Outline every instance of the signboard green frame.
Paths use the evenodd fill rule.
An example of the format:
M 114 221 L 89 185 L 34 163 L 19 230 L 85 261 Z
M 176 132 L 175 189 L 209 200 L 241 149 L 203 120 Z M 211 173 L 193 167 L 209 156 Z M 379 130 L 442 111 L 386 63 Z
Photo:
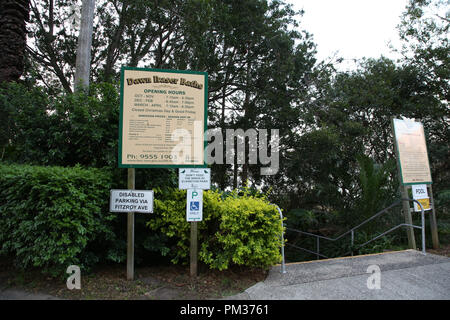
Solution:
M 207 129 L 208 84 L 208 76 L 206 72 L 193 71 L 187 70 L 172 70 L 160 69 L 142 68 L 123 66 L 121 70 L 120 99 L 119 141 L 118 154 L 118 168 L 178 168 L 182 167 L 191 168 L 202 168 L 207 167 L 206 162 L 206 148 L 207 142 L 204 136 Z M 173 163 L 174 162 L 163 163 L 157 163 L 145 162 L 145 159 L 140 161 L 140 163 L 127 163 L 126 159 L 123 159 L 124 143 L 126 143 L 124 136 L 124 104 L 126 103 L 124 100 L 125 94 L 124 90 L 131 90 L 126 88 L 132 84 L 136 84 L 143 88 L 149 88 L 155 84 L 151 82 L 154 76 L 160 76 L 161 78 L 169 79 L 167 75 L 173 76 L 174 83 L 158 83 L 159 86 L 170 85 L 173 87 L 184 85 L 185 90 L 189 90 L 193 87 L 202 90 L 201 94 L 204 101 L 202 122 L 203 120 L 203 130 L 202 134 L 203 142 L 203 164 Z M 139 81 L 134 83 L 125 78 L 125 74 L 128 70 L 137 71 L 141 74 L 148 73 L 149 77 L 140 77 Z M 188 81 L 183 78 L 183 83 L 181 79 L 182 77 L 189 78 L 189 75 L 193 75 L 197 78 L 203 79 L 203 83 L 200 85 L 194 81 Z M 178 83 L 177 78 L 181 81 Z M 196 104 L 196 108 L 200 107 Z M 151 114 L 151 111 L 146 113 Z M 125 83 L 127 80 L 127 86 Z M 139 108 L 134 109 L 139 110 Z

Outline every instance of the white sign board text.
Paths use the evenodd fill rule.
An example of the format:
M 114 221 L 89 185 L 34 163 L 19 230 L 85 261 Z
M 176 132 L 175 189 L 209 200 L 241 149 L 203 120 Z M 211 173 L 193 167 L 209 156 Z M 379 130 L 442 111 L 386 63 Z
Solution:
M 114 189 L 110 191 L 110 212 L 130 212 L 153 213 L 153 199 L 154 198 L 152 190 L 124 190 Z
M 205 190 L 210 189 L 211 183 L 211 178 L 210 180 L 211 172 L 211 168 L 179 168 L 179 189 L 201 189 Z

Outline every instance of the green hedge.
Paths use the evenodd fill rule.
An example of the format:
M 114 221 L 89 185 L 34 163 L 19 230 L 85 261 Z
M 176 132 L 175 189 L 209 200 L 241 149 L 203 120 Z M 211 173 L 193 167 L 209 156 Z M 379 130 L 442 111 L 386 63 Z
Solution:
M 73 264 L 78 265 L 85 270 L 100 260 L 100 255 L 115 237 L 112 227 L 110 222 L 117 217 L 108 212 L 109 192 L 111 185 L 111 175 L 108 171 L 97 169 L 83 169 L 77 166 L 72 168 L 24 166 L 20 165 L 0 165 L 0 254 L 15 256 L 16 265 L 22 268 L 37 267 L 44 272 L 55 276 L 64 274 L 67 267 Z
M 67 168 L 0 164 L 0 254 L 14 257 L 16 265 L 24 269 L 34 267 L 53 276 L 65 276 L 65 271 L 70 264 L 79 265 L 85 272 L 98 262 L 122 262 L 126 251 L 121 216 L 108 210 L 109 191 L 112 187 L 112 174 L 110 169 L 84 169 L 78 166 Z M 234 265 L 266 268 L 281 261 L 280 244 L 281 225 L 277 210 L 261 195 L 235 191 L 227 194 L 216 191 L 205 191 L 203 221 L 199 223 L 199 260 L 212 268 L 222 270 Z M 140 248 L 138 257 L 156 251 L 171 258 L 173 263 L 188 263 L 191 225 L 186 221 L 186 190 L 155 188 L 155 209 L 153 214 L 136 217 L 146 222 L 147 228 L 140 231 L 140 237 L 136 238 L 136 248 Z
M 227 195 L 214 190 L 204 191 L 203 202 L 203 221 L 199 222 L 198 226 L 199 260 L 212 268 L 223 270 L 233 265 L 267 268 L 281 261 L 280 246 L 280 237 L 282 229 L 279 214 L 275 207 L 264 197 L 252 195 L 245 191 L 239 195 L 237 191 Z M 164 252 L 171 255 L 173 263 L 187 263 L 189 255 L 190 235 L 190 225 L 186 220 L 186 190 L 173 190 L 167 191 L 155 190 L 155 212 L 153 217 L 147 224 L 153 230 L 159 230 L 169 237 L 174 240 L 174 244 Z

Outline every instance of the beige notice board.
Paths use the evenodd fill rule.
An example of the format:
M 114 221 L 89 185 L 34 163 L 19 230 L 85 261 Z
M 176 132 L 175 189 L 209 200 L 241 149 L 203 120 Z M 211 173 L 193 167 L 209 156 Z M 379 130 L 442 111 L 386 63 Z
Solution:
M 408 119 L 393 119 L 394 135 L 397 149 L 398 161 L 400 169 L 402 185 L 425 184 L 431 184 L 432 182 L 426 143 L 425 138 L 423 125 L 419 122 Z
M 204 149 L 205 143 L 204 135 L 207 122 L 207 76 L 205 72 L 122 67 L 121 74 L 121 96 L 119 134 L 119 167 L 125 168 L 174 167 L 205 167 Z

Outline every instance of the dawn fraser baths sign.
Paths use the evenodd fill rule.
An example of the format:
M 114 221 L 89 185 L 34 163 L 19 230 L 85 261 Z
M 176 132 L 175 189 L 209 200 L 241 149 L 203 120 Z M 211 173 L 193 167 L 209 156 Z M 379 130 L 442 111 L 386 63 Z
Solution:
M 121 75 L 121 97 L 119 143 L 119 167 L 176 167 L 203 166 L 205 162 L 204 153 L 204 146 L 207 115 L 207 74 L 203 72 L 148 69 L 123 67 Z

